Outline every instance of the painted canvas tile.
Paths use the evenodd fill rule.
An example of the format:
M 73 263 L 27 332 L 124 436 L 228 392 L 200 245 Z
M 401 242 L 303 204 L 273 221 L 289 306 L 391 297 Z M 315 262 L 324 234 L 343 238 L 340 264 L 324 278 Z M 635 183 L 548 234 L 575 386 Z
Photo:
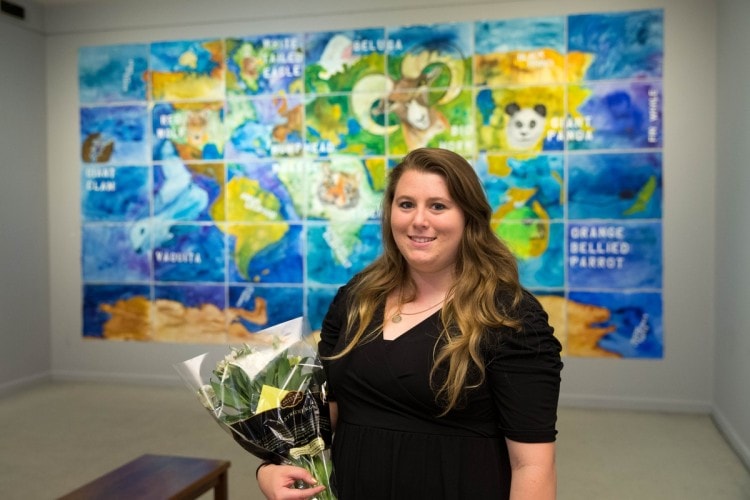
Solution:
M 178 101 L 183 100 L 219 100 L 224 98 L 225 90 L 225 64 L 223 39 L 207 39 L 205 40 L 183 40 L 151 43 L 150 60 L 152 94 L 154 100 Z
M 476 97 L 476 121 L 478 146 L 480 151 L 505 152 L 520 154 L 531 154 L 546 151 L 561 151 L 564 146 L 564 138 L 561 133 L 565 117 L 565 88 L 561 86 L 526 86 L 478 90 Z
M 291 34 L 269 34 L 239 38 L 229 38 L 225 40 L 227 69 L 226 88 L 228 96 L 242 96 L 284 93 L 301 93 L 303 89 L 304 43 L 301 35 Z
M 559 155 L 542 155 L 523 158 L 501 155 L 482 154 L 474 164 L 492 208 L 492 226 L 498 236 L 506 243 L 517 258 L 522 282 L 526 287 L 562 287 L 564 283 L 564 229 L 562 224 L 564 183 L 563 157 Z
M 81 159 L 83 163 L 91 163 L 111 165 L 143 165 L 149 162 L 148 114 L 147 105 L 124 105 L 122 106 L 92 107 L 84 107 L 80 109 L 80 143 Z
M 306 148 L 307 153 L 323 156 L 335 154 L 372 155 L 383 155 L 385 151 L 385 134 L 387 129 L 384 125 L 385 117 L 375 109 L 383 102 L 382 95 L 358 92 L 356 93 L 311 97 L 305 108 Z
M 227 310 L 229 317 L 229 342 L 252 340 L 252 334 L 269 327 L 302 316 L 304 312 L 303 287 L 245 285 L 247 286 L 228 286 L 228 293 L 229 306 Z
M 636 288 L 662 289 L 662 222 L 608 221 L 600 222 L 577 222 L 569 224 L 567 236 L 568 256 L 567 270 L 568 283 L 571 288 L 604 289 L 606 290 Z
M 345 283 L 378 256 L 382 248 L 380 224 L 370 223 L 362 225 L 354 225 L 350 230 L 342 229 L 342 224 L 310 224 L 307 229 L 307 281 L 316 285 L 337 284 Z
M 571 76 L 570 81 L 654 78 L 661 78 L 663 74 L 664 10 L 645 10 L 639 11 L 574 15 L 569 17 L 568 28 L 568 49 L 570 53 L 589 57 L 590 63 L 583 74 Z
M 87 222 L 99 221 L 108 222 L 139 220 L 148 216 L 150 212 L 150 168 L 145 166 L 127 166 L 113 167 L 93 165 L 83 166 L 81 173 L 81 213 L 82 221 Z
M 81 260 L 83 281 L 88 283 L 99 282 L 126 283 L 145 282 L 151 279 L 151 269 L 148 254 L 134 249 L 132 244 L 133 230 L 133 225 L 120 223 L 86 223 L 82 225 L 81 243 L 82 247 Z
M 153 215 L 147 215 L 135 220 L 132 226 L 130 239 L 133 250 L 137 252 L 147 252 L 171 240 L 175 235 L 174 226 L 180 222 L 213 220 L 209 212 L 210 204 L 218 197 L 223 185 L 224 173 L 224 165 L 211 163 L 195 165 L 187 165 L 181 160 L 174 157 L 153 167 L 152 195 Z
M 153 151 L 153 159 L 157 161 L 171 157 L 176 156 L 186 161 L 209 160 L 217 160 L 223 157 L 225 137 L 223 122 L 223 101 L 211 102 L 167 103 L 156 103 L 152 109 Z
M 649 358 L 662 358 L 664 342 L 663 333 L 663 310 L 661 293 L 652 292 L 588 292 L 572 291 L 566 304 L 568 325 L 568 354 L 573 356 L 594 357 Z
M 568 149 L 575 150 L 646 148 L 658 148 L 662 146 L 662 93 L 661 82 L 650 82 L 625 81 L 621 82 L 594 83 L 584 86 L 569 86 L 568 91 L 568 105 L 569 115 L 565 122 L 565 130 L 564 135 Z
M 78 52 L 79 99 L 81 103 L 86 104 L 138 101 L 146 101 L 148 97 L 148 76 L 149 44 L 128 44 L 126 45 L 114 45 L 81 47 Z
M 233 99 L 226 102 L 227 112 L 225 126 L 227 132 L 225 157 L 230 160 L 243 160 L 273 157 L 297 157 L 303 155 L 303 137 L 304 110 L 302 97 L 297 95 L 280 95 L 276 96 L 257 97 L 250 99 Z
M 439 135 L 450 131 L 451 125 L 460 126 L 470 123 L 471 96 L 467 88 L 471 85 L 472 25 L 468 23 L 399 27 L 388 30 L 387 96 L 381 107 L 387 115 L 386 123 L 389 127 L 389 153 L 398 155 L 419 147 L 438 145 Z M 450 140 L 447 136 L 441 140 Z
M 425 109 L 415 104 L 413 93 L 394 91 L 388 95 L 389 112 L 388 119 L 390 134 L 388 138 L 388 152 L 392 155 L 403 155 L 412 150 L 422 147 L 449 147 L 459 154 L 466 155 L 474 154 L 475 146 L 472 106 L 473 93 L 470 89 L 455 89 L 456 93 L 452 95 L 451 90 L 432 90 L 421 95 L 429 105 Z M 410 109 L 406 116 L 401 112 Z
M 258 223 L 226 223 L 225 228 L 227 234 L 229 281 L 236 282 L 294 284 L 303 282 L 303 225 L 284 222 Z
M 225 287 L 216 285 L 187 285 L 158 285 L 154 287 L 153 328 L 151 340 L 160 342 L 203 343 L 211 344 L 216 343 L 224 344 L 227 340 L 227 323 Z
M 369 28 L 365 29 L 310 33 L 305 34 L 305 89 L 307 93 L 320 94 L 357 91 L 372 92 L 382 92 L 386 90 L 385 81 L 382 77 L 385 73 L 385 54 L 388 47 L 384 28 Z M 369 78 L 373 75 L 381 76 L 380 78 Z
M 474 82 L 476 85 L 499 86 L 518 84 L 547 84 L 562 83 L 566 81 L 565 24 L 565 17 L 547 17 L 545 18 L 530 18 L 477 21 L 475 27 Z
M 601 154 L 571 155 L 569 159 L 569 183 L 568 218 L 573 219 L 660 219 L 662 215 L 663 180 L 662 171 L 662 156 L 658 153 L 634 153 L 632 154 Z
M 150 340 L 151 336 L 152 313 L 151 290 L 150 285 L 138 284 L 84 284 L 82 291 L 82 309 L 83 337 L 116 340 Z
M 154 280 L 162 282 L 216 282 L 223 283 L 225 279 L 225 242 L 223 233 L 215 224 L 199 224 L 173 223 L 169 229 L 169 238 L 159 242 L 154 241 L 152 254 L 154 269 Z
M 299 185 L 304 184 L 305 169 L 300 160 L 258 160 L 244 163 L 229 163 L 228 168 L 228 179 L 226 187 L 212 211 L 214 218 L 224 218 L 228 221 L 251 222 L 292 221 L 301 220 L 302 216 L 296 208 L 304 206 L 304 201 L 295 202 L 295 197 L 301 197 L 305 195 L 293 189 L 295 184 L 289 185 L 285 183 L 288 178 L 298 177 Z M 226 209 L 226 216 L 220 212 Z M 278 175 L 285 171 L 288 175 Z
M 475 168 L 481 180 L 493 211 L 493 219 L 500 220 L 513 217 L 523 219 L 533 218 L 546 220 L 562 219 L 565 200 L 564 157 L 560 154 L 548 154 L 525 157 L 520 157 L 497 154 L 481 154 L 475 163 Z M 511 216 L 515 212 L 518 216 Z
M 405 83 L 410 79 L 422 79 L 420 83 L 431 87 L 444 88 L 467 86 L 472 85 L 471 62 L 473 39 L 473 27 L 471 23 L 446 23 L 442 24 L 417 25 L 387 28 L 387 73 L 398 88 L 398 83 Z
M 357 226 L 378 217 L 382 196 L 382 184 L 376 182 L 386 164 L 377 160 L 367 161 L 360 158 L 344 156 L 336 156 L 315 160 L 311 163 L 307 178 L 306 217 L 312 220 L 326 220 L 342 226 L 340 232 L 345 233 L 358 229 Z

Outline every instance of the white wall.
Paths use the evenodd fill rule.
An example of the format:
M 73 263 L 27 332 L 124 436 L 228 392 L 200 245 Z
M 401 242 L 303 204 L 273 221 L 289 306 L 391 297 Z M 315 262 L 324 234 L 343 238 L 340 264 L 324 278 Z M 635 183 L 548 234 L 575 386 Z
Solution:
M 40 9 L 31 8 L 26 22 L 0 15 L 0 393 L 47 376 L 50 370 L 50 327 L 48 265 L 49 254 L 47 216 L 47 186 L 46 137 L 44 36 L 38 31 L 41 25 Z
M 431 0 L 386 0 L 375 4 L 365 0 L 334 0 L 281 2 L 224 0 L 221 10 L 212 2 L 164 0 L 157 2 L 135 0 L 110 2 L 95 6 L 76 5 L 46 9 L 45 29 L 47 33 L 48 167 L 51 211 L 50 215 L 52 314 L 52 365 L 55 376 L 174 381 L 171 363 L 206 350 L 206 346 L 85 341 L 81 336 L 79 200 L 77 147 L 78 139 L 77 50 L 79 46 L 218 36 L 455 21 L 653 8 L 665 8 L 664 151 L 665 188 L 664 195 L 664 293 L 665 357 L 661 360 L 613 360 L 566 358 L 562 399 L 565 404 L 710 412 L 714 388 L 714 240 L 716 164 L 715 155 L 716 91 L 716 6 L 700 0 L 572 0 L 564 2 L 531 0 L 482 3 L 464 0 L 436 6 Z
M 750 56 L 746 50 L 750 45 L 750 32 L 747 28 L 747 21 L 750 17 L 750 3 L 745 0 L 721 0 L 718 9 L 718 75 L 718 119 L 716 214 L 716 358 L 714 395 L 716 420 L 750 468 L 750 350 L 750 327 L 747 308 L 750 304 L 750 224 L 746 221 L 750 210 L 750 140 L 750 97 L 747 83 L 750 79 Z

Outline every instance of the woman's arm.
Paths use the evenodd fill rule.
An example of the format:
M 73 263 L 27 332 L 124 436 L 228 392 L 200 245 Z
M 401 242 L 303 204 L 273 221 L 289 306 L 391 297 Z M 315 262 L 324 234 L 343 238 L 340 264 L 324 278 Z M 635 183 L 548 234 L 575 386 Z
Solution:
M 555 459 L 555 443 L 523 443 L 506 439 L 512 472 L 510 500 L 554 500 L 556 496 L 557 481 Z
M 488 346 L 486 358 L 490 360 L 486 370 L 489 387 L 498 410 L 498 425 L 505 437 L 512 471 L 510 500 L 554 500 L 556 496 L 555 440 L 557 433 L 556 426 L 562 364 L 560 356 L 561 346 L 549 324 L 547 315 L 537 300 L 529 292 L 524 292 L 524 299 L 518 311 L 523 320 L 523 328 L 520 332 L 500 331 L 496 334 L 496 342 Z
M 337 403 L 333 401 L 328 401 L 329 408 L 329 412 L 331 423 L 331 428 L 333 432 L 335 432 L 338 415 L 338 408 Z

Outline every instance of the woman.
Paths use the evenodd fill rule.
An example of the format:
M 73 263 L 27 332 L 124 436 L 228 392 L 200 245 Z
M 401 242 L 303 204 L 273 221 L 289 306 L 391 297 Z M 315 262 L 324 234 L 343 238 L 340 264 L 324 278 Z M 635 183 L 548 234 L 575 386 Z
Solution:
M 323 322 L 319 351 L 326 363 L 335 433 L 332 449 L 335 490 L 340 500 L 433 499 L 554 499 L 556 489 L 555 428 L 561 369 L 560 348 L 539 302 L 520 286 L 514 257 L 490 227 L 491 208 L 471 164 L 460 156 L 447 150 L 422 148 L 410 152 L 390 174 L 383 202 L 383 254 L 337 293 Z M 311 481 L 306 471 L 288 466 L 267 466 L 258 470 L 259 486 L 269 499 L 313 498 L 321 489 L 320 485 L 301 491 L 289 488 L 296 480 Z

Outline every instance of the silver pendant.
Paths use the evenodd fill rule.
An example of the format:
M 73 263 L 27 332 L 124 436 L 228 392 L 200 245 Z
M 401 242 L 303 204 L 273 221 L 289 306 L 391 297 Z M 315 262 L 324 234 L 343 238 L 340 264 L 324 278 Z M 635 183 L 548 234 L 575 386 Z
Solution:
M 393 316 L 392 315 L 391 321 L 394 323 L 398 323 L 402 321 L 402 318 L 400 314 L 398 313 Z

